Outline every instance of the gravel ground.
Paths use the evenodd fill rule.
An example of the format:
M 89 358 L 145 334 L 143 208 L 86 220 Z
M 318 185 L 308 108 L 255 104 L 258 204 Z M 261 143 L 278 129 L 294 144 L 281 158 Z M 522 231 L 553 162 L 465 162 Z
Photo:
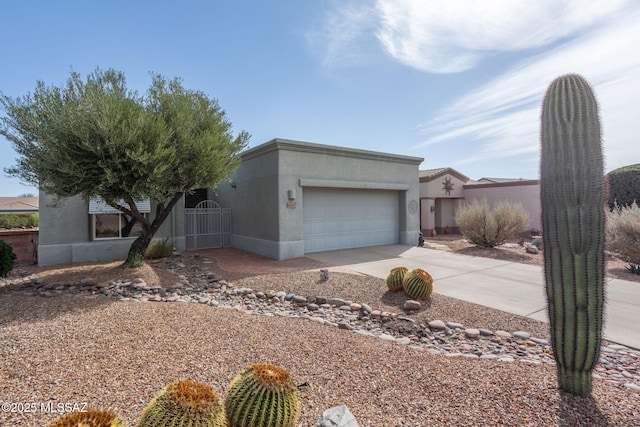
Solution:
M 318 280 L 318 273 L 314 271 L 292 274 L 277 274 L 244 278 L 233 283 L 237 286 L 266 291 L 271 286 L 276 290 L 306 296 L 322 295 L 328 297 L 338 297 L 360 303 L 365 303 L 377 310 L 402 313 L 402 305 L 409 298 L 402 292 L 387 293 L 387 287 L 383 280 L 366 276 L 332 272 L 330 281 L 325 282 Z M 438 294 L 437 297 L 423 303 L 423 309 L 410 315 L 418 323 L 427 323 L 432 320 L 439 319 L 446 322 L 451 321 L 463 324 L 465 327 L 484 328 L 512 332 L 522 330 L 529 332 L 532 336 L 547 338 L 549 334 L 548 324 L 453 298 Z
M 188 303 L 143 303 L 88 297 L 27 298 L 2 292 L 0 302 L 0 403 L 36 403 L 35 412 L 23 413 L 0 412 L 0 426 L 42 426 L 56 415 L 42 410 L 39 403 L 98 406 L 113 409 L 132 426 L 150 398 L 165 385 L 183 377 L 205 382 L 222 394 L 233 377 L 252 362 L 273 363 L 290 371 L 297 383 L 309 383 L 300 389 L 301 401 L 300 426 L 313 426 L 324 409 L 345 403 L 363 426 L 449 426 L 508 425 L 518 426 L 583 425 L 640 426 L 640 400 L 637 393 L 617 388 L 595 377 L 592 399 L 575 398 L 558 391 L 554 366 L 447 357 L 299 319 L 255 316 L 233 310 Z M 385 292 L 383 281 L 362 276 L 335 273 L 329 282 L 319 283 L 315 272 L 246 277 L 233 284 L 258 290 L 283 290 L 303 295 L 320 293 L 371 304 L 375 308 L 397 311 L 401 302 Z M 541 337 L 547 334 L 546 324 L 435 294 L 431 305 L 412 317 L 458 322 L 475 327 L 528 331 Z

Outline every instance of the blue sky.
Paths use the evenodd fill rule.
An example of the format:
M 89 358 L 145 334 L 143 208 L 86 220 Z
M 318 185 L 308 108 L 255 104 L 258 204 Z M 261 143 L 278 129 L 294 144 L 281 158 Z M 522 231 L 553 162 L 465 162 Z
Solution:
M 150 83 L 149 71 L 183 79 L 185 87 L 202 91 L 217 99 L 237 131 L 247 130 L 253 147 L 275 137 L 423 157 L 421 170 L 449 166 L 474 179 L 485 177 L 538 178 L 539 155 L 539 111 L 546 87 L 558 75 L 576 72 L 590 80 L 600 104 L 607 171 L 640 161 L 640 141 L 637 124 L 640 117 L 640 3 L 636 0 L 538 0 L 534 2 L 521 0 L 429 0 L 181 1 L 113 0 L 108 2 L 23 0 L 4 4 L 0 16 L 1 63 L 0 92 L 13 98 L 33 91 L 38 80 L 55 85 L 63 85 L 72 69 L 84 76 L 99 67 L 124 71 L 129 88 L 144 92 Z M 0 197 L 38 191 L 0 174 Z M 14 165 L 15 154 L 9 142 L 0 136 L 0 168 Z

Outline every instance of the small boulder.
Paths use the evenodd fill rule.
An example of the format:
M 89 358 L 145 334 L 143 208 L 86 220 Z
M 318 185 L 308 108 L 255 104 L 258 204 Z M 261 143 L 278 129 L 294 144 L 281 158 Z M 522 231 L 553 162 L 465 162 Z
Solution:
M 481 332 L 477 329 L 473 328 L 469 328 L 464 330 L 464 332 L 467 337 L 471 339 L 475 339 L 479 337 L 480 333 Z
M 445 323 L 441 320 L 433 320 L 428 323 L 428 325 L 431 329 L 440 330 L 444 330 L 446 327 Z
M 408 300 L 404 302 L 403 307 L 404 310 L 420 310 L 421 306 L 421 304 L 419 301 L 413 300 Z
M 316 427 L 360 427 L 354 416 L 344 404 L 340 406 L 334 407 L 324 411 L 322 415 L 316 424 Z

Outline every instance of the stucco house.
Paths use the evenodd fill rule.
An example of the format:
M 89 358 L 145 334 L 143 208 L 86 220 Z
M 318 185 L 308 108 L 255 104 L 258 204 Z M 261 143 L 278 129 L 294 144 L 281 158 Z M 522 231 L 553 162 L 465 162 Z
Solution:
M 169 238 L 177 250 L 194 249 L 207 246 L 231 246 L 278 260 L 299 257 L 311 252 L 395 243 L 416 244 L 420 224 L 420 197 L 418 168 L 422 158 L 281 139 L 275 139 L 241 153 L 242 163 L 229 181 L 216 189 L 203 189 L 186 196 L 174 209 L 157 234 L 156 238 Z M 79 197 L 55 201 L 53 197 L 40 192 L 40 217 L 39 261 L 40 265 L 97 260 L 124 259 L 135 233 L 135 226 L 127 230 L 126 217 L 98 200 L 87 202 Z M 152 215 L 153 203 L 142 202 L 142 211 Z
M 22 214 L 26 213 L 30 214 L 33 213 L 37 214 L 39 210 L 39 201 L 38 197 L 0 197 L 0 214 Z
M 37 261 L 38 228 L 31 228 L 29 229 L 14 229 L 8 230 L 0 229 L 0 240 L 1 240 L 11 245 L 13 251 L 17 256 L 16 260 L 19 262 L 32 263 Z M 39 210 L 39 201 L 38 197 L 0 197 L 0 215 L 9 214 L 38 214 Z
M 492 206 L 501 201 L 519 202 L 529 214 L 529 230 L 541 230 L 541 209 L 539 180 L 500 178 L 482 178 L 478 180 L 472 180 L 463 174 L 451 168 L 420 170 L 420 227 L 422 232 L 429 236 L 434 235 L 458 234 L 459 230 L 455 222 L 455 212 L 457 208 L 472 201 L 485 199 Z

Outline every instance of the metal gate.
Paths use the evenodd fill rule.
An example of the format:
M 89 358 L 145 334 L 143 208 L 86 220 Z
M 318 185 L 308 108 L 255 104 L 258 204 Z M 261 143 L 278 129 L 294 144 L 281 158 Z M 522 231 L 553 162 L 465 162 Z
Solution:
M 205 200 L 197 204 L 195 208 L 185 208 L 185 215 L 186 237 L 186 247 L 188 250 L 212 248 L 227 247 L 231 245 L 231 208 L 223 208 L 216 202 L 212 200 Z

